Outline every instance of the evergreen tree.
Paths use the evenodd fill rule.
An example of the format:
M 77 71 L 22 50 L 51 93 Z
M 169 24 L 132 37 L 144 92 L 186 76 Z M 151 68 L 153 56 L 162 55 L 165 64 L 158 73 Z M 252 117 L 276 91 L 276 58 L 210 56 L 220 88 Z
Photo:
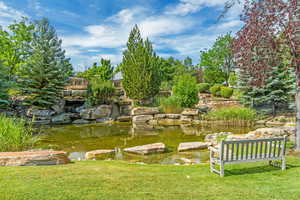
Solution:
M 292 83 L 295 83 L 295 79 L 294 81 L 290 76 L 290 71 L 283 65 L 272 66 L 269 73 L 269 77 L 267 81 L 266 88 L 267 93 L 266 97 L 266 101 L 272 105 L 273 111 L 273 115 L 277 114 L 276 113 L 276 110 L 279 105 L 287 105 L 290 101 L 291 97 L 290 93 L 293 89 Z
M 147 39 L 144 41 L 141 37 L 141 35 L 137 25 L 135 25 L 130 34 L 127 44 L 127 49 L 123 53 L 122 71 L 123 79 L 122 83 L 126 93 L 126 95 L 134 101 L 142 103 L 142 101 L 147 100 L 154 96 L 158 93 L 161 82 L 159 67 L 159 59 L 156 55 L 152 47 L 151 42 Z
M 27 104 L 44 108 L 50 107 L 52 105 L 60 98 L 64 86 L 68 79 L 68 77 L 72 70 L 69 59 L 65 58 L 65 52 L 61 48 L 61 40 L 59 40 L 53 27 L 49 23 L 47 19 L 43 19 L 35 22 L 35 25 L 33 37 L 31 44 L 31 54 L 28 59 L 27 64 L 23 66 L 20 79 L 20 90 L 23 95 L 27 97 L 26 100 Z
M 114 72 L 114 68 L 110 60 L 107 60 L 102 58 L 100 61 L 100 65 L 96 64 L 98 63 L 93 63 L 93 66 L 87 70 L 83 72 L 78 73 L 77 77 L 84 78 L 90 80 L 91 80 L 94 78 L 99 78 L 102 80 L 111 80 L 113 77 Z
M 8 77 L 4 66 L 0 61 L 0 108 L 6 107 L 9 103 L 9 99 L 8 90 L 9 86 L 8 81 Z

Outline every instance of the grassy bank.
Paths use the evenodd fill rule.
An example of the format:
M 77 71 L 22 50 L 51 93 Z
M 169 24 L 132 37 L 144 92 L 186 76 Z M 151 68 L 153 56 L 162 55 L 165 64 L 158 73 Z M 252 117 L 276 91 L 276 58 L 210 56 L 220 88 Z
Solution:
M 208 164 L 192 166 L 176 166 L 144 165 L 132 164 L 115 161 L 84 161 L 62 166 L 26 167 L 4 167 L 0 168 L 0 188 L 1 200 L 53 200 L 93 200 L 97 199 L 102 200 L 107 199 L 111 200 L 152 199 L 162 199 L 183 200 L 198 199 L 205 200 L 209 199 L 220 200 L 259 200 L 296 200 L 300 199 L 300 159 L 292 157 L 287 158 L 288 167 L 288 171 L 282 171 L 276 168 L 267 166 L 266 163 L 253 163 L 226 166 L 226 177 L 222 179 L 215 174 L 210 173 Z

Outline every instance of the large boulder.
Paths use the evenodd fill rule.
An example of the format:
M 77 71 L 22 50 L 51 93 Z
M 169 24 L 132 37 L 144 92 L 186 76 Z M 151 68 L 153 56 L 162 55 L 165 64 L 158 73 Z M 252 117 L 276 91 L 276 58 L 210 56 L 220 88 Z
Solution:
M 52 106 L 51 105 L 51 109 L 55 111 L 56 114 L 60 114 L 64 112 L 64 110 L 66 102 L 65 100 L 60 100 L 56 102 L 57 103 Z
M 155 153 L 162 153 L 166 151 L 166 147 L 165 144 L 161 143 L 152 143 L 154 144 L 149 144 L 145 145 L 132 147 L 128 148 L 125 148 L 124 151 L 129 153 L 133 153 L 145 155 Z
M 88 124 L 93 122 L 94 121 L 90 121 L 82 119 L 78 119 L 76 120 L 75 120 L 71 123 L 76 124 Z
M 187 108 L 183 110 L 181 114 L 185 116 L 195 116 L 199 115 L 199 110 L 197 109 Z
M 55 113 L 55 112 L 51 110 L 47 110 L 45 109 L 43 110 L 30 108 L 30 109 L 27 110 L 26 115 L 28 117 L 34 118 L 33 117 L 37 120 L 47 120 L 51 119 L 51 115 L 52 117 Z
M 112 110 L 112 106 L 110 105 L 100 105 L 100 106 L 84 109 L 80 111 L 80 115 L 82 119 L 90 120 L 94 120 L 103 118 L 107 118 L 110 117 Z
M 101 150 L 97 150 L 86 152 L 85 157 L 85 159 L 89 159 L 102 158 L 111 157 L 115 154 L 115 150 L 111 149 L 103 149 Z
M 212 144 L 209 142 L 187 142 L 185 143 L 180 143 L 178 147 L 178 150 L 179 152 L 191 150 L 206 149 Z
M 220 133 L 209 134 L 205 136 L 205 141 L 208 142 L 212 142 L 214 143 L 218 141 L 216 140 L 226 139 L 231 135 L 233 135 L 233 133 L 229 132 L 218 132 Z
M 72 114 L 64 113 L 53 117 L 51 121 L 53 122 L 51 123 L 58 124 L 68 124 L 72 122 L 71 115 L 72 117 Z
M 271 138 L 287 136 L 291 138 L 294 138 L 296 129 L 294 128 L 296 127 L 274 127 L 272 128 L 260 128 L 250 132 L 246 134 L 246 137 L 249 138 L 253 139 L 262 138 Z
M 132 117 L 130 116 L 119 116 L 117 119 L 117 121 L 122 122 L 131 122 L 132 121 Z
M 66 152 L 61 151 L 45 150 L 43 151 L 39 151 L 11 152 L 1 152 L 0 155 L 0 166 L 27 166 L 46 165 L 52 165 L 65 164 L 70 163 L 70 161 L 67 156 Z
M 132 121 L 134 123 L 146 123 L 154 118 L 153 117 L 152 115 L 139 115 L 137 116 L 133 116 Z
M 164 116 L 168 119 L 180 119 L 181 115 L 179 114 L 167 114 Z
M 131 115 L 133 116 L 142 115 L 152 115 L 159 114 L 160 112 L 158 108 L 156 107 L 135 107 L 137 108 L 133 108 L 131 111 Z

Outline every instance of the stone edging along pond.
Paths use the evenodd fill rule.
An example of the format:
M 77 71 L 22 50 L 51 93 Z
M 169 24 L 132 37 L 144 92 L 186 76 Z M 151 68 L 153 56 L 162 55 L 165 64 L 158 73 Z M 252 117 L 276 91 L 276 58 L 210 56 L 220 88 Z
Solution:
M 223 132 L 211 134 L 206 135 L 204 142 L 194 141 L 196 142 L 188 142 L 180 143 L 177 149 L 178 152 L 188 151 L 195 150 L 204 150 L 211 146 L 216 146 L 218 143 L 217 139 L 221 137 L 228 139 L 226 140 L 244 139 L 271 138 L 276 137 L 288 136 L 289 140 L 293 140 L 295 136 L 295 127 L 276 127 L 274 128 L 260 128 L 250 132 L 246 134 L 239 135 L 228 132 Z M 0 166 L 21 166 L 44 165 L 49 165 L 66 164 L 70 163 L 67 153 L 62 151 L 46 150 L 40 151 L 11 152 L 4 152 L 0 153 Z M 163 153 L 167 151 L 167 146 L 163 143 L 154 143 L 152 144 L 148 144 L 126 148 L 122 150 L 118 149 L 102 149 L 86 152 L 85 159 L 95 159 L 101 157 L 101 156 L 114 155 L 119 151 L 123 151 L 127 153 L 130 153 L 142 155 L 146 155 L 158 153 Z

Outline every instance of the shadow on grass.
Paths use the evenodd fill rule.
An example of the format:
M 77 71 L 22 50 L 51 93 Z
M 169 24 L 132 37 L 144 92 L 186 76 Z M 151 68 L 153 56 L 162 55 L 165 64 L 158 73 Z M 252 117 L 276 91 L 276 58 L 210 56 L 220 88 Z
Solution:
M 281 168 L 279 167 L 277 167 L 265 165 L 266 166 L 259 166 L 247 168 L 247 167 L 239 169 L 231 169 L 225 170 L 225 176 L 243 175 L 248 174 L 252 174 L 263 173 L 275 171 L 281 171 Z M 300 166 L 300 165 L 293 165 L 287 164 L 286 166 L 286 170 L 288 170 L 294 168 L 299 168 Z

